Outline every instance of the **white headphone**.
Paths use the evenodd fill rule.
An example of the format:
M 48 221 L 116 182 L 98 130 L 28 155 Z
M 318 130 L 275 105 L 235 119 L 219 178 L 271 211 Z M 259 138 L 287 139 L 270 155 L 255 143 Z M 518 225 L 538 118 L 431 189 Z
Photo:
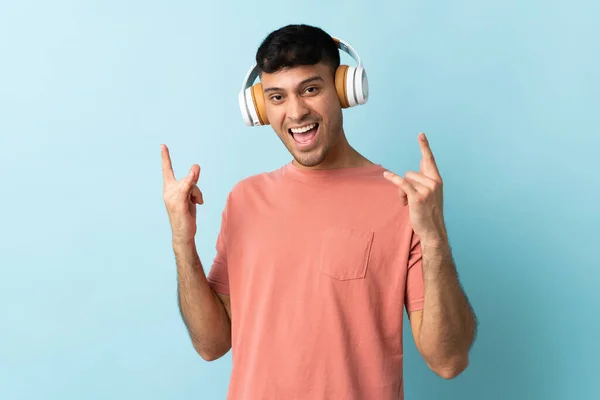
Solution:
M 358 53 L 347 43 L 337 38 L 333 38 L 338 48 L 351 56 L 357 63 L 357 67 L 351 67 L 347 65 L 340 65 L 337 69 L 335 75 L 335 83 L 336 89 L 342 108 L 346 108 L 364 104 L 367 102 L 369 94 L 367 74 L 362 64 Z M 257 65 L 254 65 L 248 72 L 243 82 L 242 88 L 238 96 L 239 104 L 243 119 L 246 125 L 251 126 L 255 126 L 268 125 L 269 123 L 266 113 L 264 95 L 261 83 L 253 84 L 258 77 L 260 72 Z

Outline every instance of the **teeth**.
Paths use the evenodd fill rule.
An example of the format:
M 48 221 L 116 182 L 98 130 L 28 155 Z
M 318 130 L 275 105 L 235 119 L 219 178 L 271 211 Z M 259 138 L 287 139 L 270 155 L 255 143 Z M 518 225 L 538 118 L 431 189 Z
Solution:
M 317 125 L 314 123 L 303 127 L 297 128 L 292 128 L 291 131 L 293 133 L 303 133 L 308 131 L 314 128 Z

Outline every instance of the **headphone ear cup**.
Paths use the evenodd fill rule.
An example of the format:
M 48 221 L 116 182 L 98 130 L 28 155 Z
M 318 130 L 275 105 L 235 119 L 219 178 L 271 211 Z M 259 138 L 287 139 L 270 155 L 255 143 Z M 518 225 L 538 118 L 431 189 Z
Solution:
M 249 126 L 253 126 L 253 119 L 251 113 L 250 115 L 249 107 L 247 107 L 247 90 L 241 90 L 239 93 L 238 97 L 238 101 L 240 109 L 241 114 L 245 125 Z
M 337 69 L 335 75 L 335 85 L 337 94 L 342 108 L 346 108 L 350 107 L 348 94 L 347 89 L 348 88 L 347 84 L 349 65 L 340 65 Z
M 252 98 L 260 125 L 269 125 L 268 117 L 267 116 L 264 95 L 263 91 L 263 87 L 261 83 L 257 83 L 251 87 Z
M 346 83 L 345 81 L 346 88 L 347 102 L 348 100 L 349 107 L 353 107 L 359 104 L 357 100 L 356 91 L 356 86 L 355 82 L 357 69 L 358 68 L 350 66 L 347 71 L 346 76 Z
M 238 97 L 240 109 L 243 118 L 246 125 L 251 126 L 255 126 L 268 125 L 269 123 L 266 112 L 264 101 L 263 91 L 261 83 L 258 83 L 242 91 L 241 91 Z
M 360 105 L 364 104 L 368 101 L 369 93 L 368 80 L 366 71 L 362 66 L 355 69 L 353 86 L 354 90 L 354 95 L 356 100 Z

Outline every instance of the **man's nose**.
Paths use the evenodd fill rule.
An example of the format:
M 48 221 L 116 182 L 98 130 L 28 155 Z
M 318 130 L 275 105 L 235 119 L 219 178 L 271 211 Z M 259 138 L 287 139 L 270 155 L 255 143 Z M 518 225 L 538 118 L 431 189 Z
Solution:
M 299 98 L 296 96 L 291 96 L 288 101 L 287 116 L 290 119 L 296 122 L 300 122 L 305 117 L 309 114 L 309 110 L 303 99 Z

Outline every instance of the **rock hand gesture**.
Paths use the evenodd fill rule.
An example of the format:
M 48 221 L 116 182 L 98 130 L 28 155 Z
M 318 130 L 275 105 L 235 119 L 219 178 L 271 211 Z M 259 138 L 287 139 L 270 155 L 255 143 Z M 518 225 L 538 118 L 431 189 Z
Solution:
M 169 153 L 167 146 L 163 144 L 161 147 L 163 179 L 163 196 L 172 230 L 173 242 L 184 243 L 193 241 L 197 230 L 196 219 L 196 204 L 203 205 L 203 199 L 202 194 L 197 185 L 200 173 L 200 168 L 196 163 L 192 166 L 187 176 L 178 181 L 175 177 Z

